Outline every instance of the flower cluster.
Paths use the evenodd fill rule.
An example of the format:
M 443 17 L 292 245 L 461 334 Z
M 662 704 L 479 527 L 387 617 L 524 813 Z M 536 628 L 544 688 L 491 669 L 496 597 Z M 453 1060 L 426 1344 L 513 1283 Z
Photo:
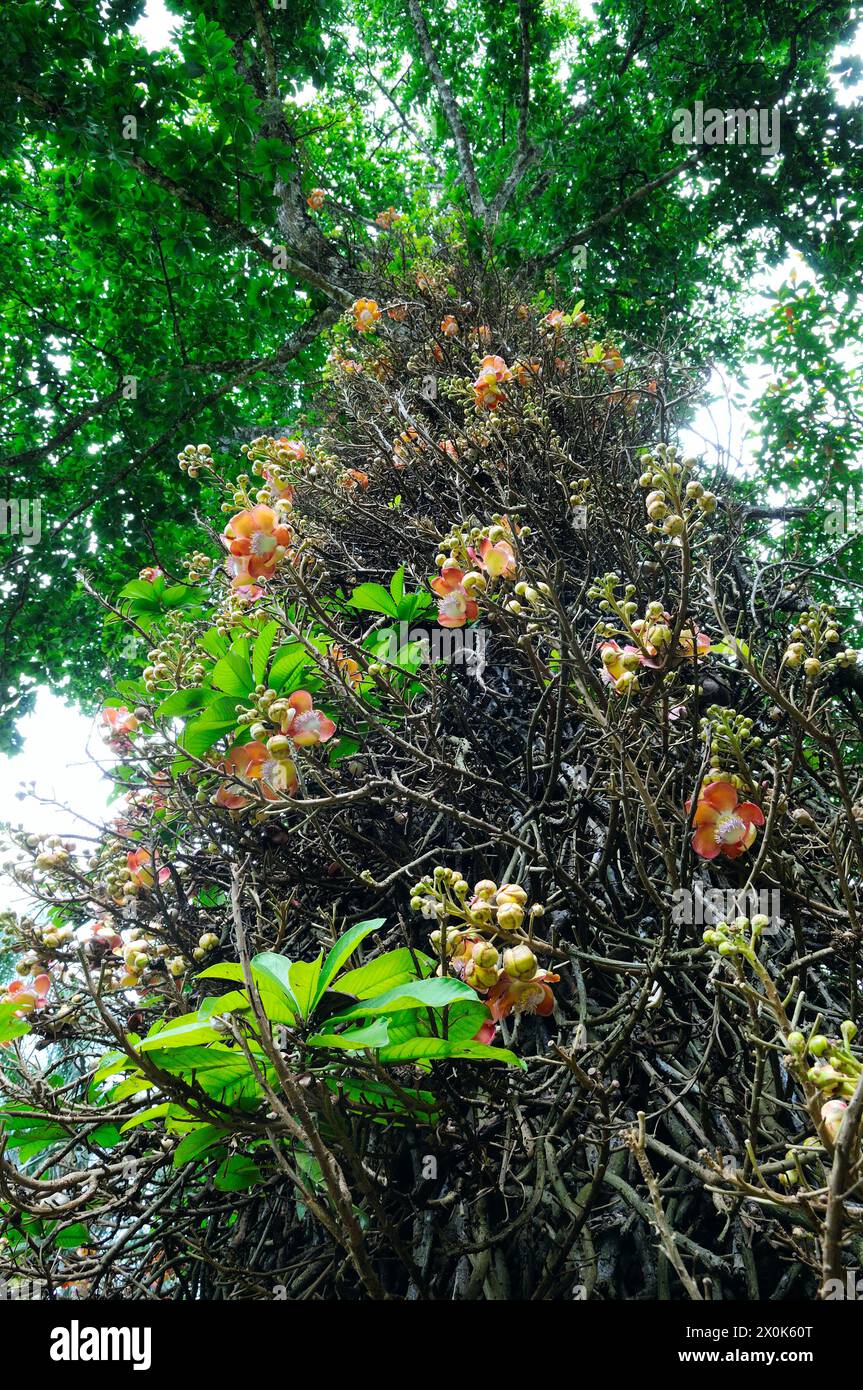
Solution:
M 834 606 L 821 603 L 800 614 L 782 659 L 783 666 L 795 671 L 801 667 L 806 678 L 810 681 L 814 681 L 835 667 L 846 668 L 854 666 L 857 661 L 857 653 L 854 649 L 841 647 L 841 633 Z
M 297 748 L 310 748 L 327 742 L 336 733 L 336 724 L 321 710 L 315 708 L 313 696 L 306 690 L 299 690 L 281 699 L 275 691 L 260 684 L 255 690 L 251 707 L 238 706 L 237 721 L 239 726 L 248 726 L 252 741 L 233 745 L 221 767 L 232 779 L 219 787 L 213 798 L 215 804 L 234 811 L 246 807 L 253 799 L 236 785 L 237 781 L 252 784 L 266 800 L 276 800 L 295 793 L 300 785 L 293 754 Z
M 555 1002 L 550 986 L 558 981 L 560 976 L 540 968 L 531 940 L 532 922 L 545 912 L 541 903 L 527 909 L 527 892 L 517 883 L 496 884 L 493 880 L 479 880 L 471 891 L 468 882 L 454 870 L 438 867 L 430 878 L 424 879 L 412 889 L 411 908 L 439 925 L 430 935 L 430 941 L 439 959 L 438 974 L 449 974 L 465 981 L 483 997 L 489 1009 L 491 1026 L 512 1012 L 550 1015 Z M 529 924 L 528 934 L 521 931 L 526 920 Z
M 661 444 L 651 453 L 648 449 L 642 452 L 640 461 L 644 470 L 638 483 L 646 492 L 645 505 L 648 518 L 648 531 L 657 534 L 656 547 L 660 549 L 667 543 L 679 545 L 685 532 L 691 537 L 703 526 L 705 517 L 711 515 L 716 509 L 717 499 L 701 482 L 688 476 L 697 462 L 693 459 L 678 460 L 675 446 Z
M 640 668 L 668 671 L 685 662 L 693 663 L 702 661 L 710 651 L 711 639 L 690 619 L 683 624 L 674 643 L 675 618 L 659 600 L 652 600 L 645 607 L 643 616 L 638 616 L 635 584 L 626 584 L 621 598 L 618 593 L 621 581 L 616 573 L 608 572 L 588 590 L 588 596 L 597 601 L 600 611 L 608 615 L 596 624 L 595 632 L 606 639 L 599 648 L 603 680 L 619 694 L 635 693 L 639 689 L 638 672 Z M 616 639 L 619 635 L 629 640 L 622 647 Z
M 530 534 L 525 528 L 513 527 L 507 517 L 498 517 L 488 526 L 455 527 L 442 542 L 435 560 L 441 574 L 430 582 L 439 599 L 438 620 L 442 626 L 455 628 L 475 619 L 479 611 L 476 594 L 491 594 L 498 580 L 513 580 L 517 572 L 515 540 Z
M 700 721 L 701 734 L 709 748 L 710 764 L 703 778 L 704 785 L 717 782 L 729 783 L 739 791 L 748 793 L 754 789 L 755 781 L 750 766 L 751 755 L 762 747 L 763 739 L 753 733 L 754 721 L 730 707 L 710 705 Z

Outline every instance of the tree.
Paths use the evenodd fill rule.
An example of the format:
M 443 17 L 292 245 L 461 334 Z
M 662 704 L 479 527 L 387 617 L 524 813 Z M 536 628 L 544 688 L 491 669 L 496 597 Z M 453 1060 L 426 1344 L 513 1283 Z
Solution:
M 418 247 L 385 238 L 359 296 L 335 326 L 326 383 L 304 438 L 262 435 L 244 445 L 240 472 L 207 443 L 183 450 L 181 470 L 225 499 L 222 535 L 205 528 L 182 585 L 151 572 L 105 602 L 150 647 L 145 668 L 115 694 L 104 718 L 125 800 L 120 818 L 85 852 L 54 837 L 16 836 L 16 873 L 43 908 L 7 926 L 20 966 L 0 1005 L 6 1154 L 0 1156 L 3 1272 L 110 1297 L 524 1299 L 703 1297 L 706 1276 L 717 1299 L 830 1295 L 859 1241 L 863 1072 L 856 1036 L 863 858 L 858 663 L 829 604 L 784 613 L 778 576 L 751 578 L 741 541 L 748 518 L 672 440 L 673 420 L 697 385 L 689 366 L 655 350 L 630 359 L 588 313 L 529 300 L 444 219 Z
M 303 384 L 322 362 L 321 333 L 362 290 L 366 264 L 392 206 L 412 233 L 430 206 L 457 210 L 473 251 L 533 283 L 543 273 L 640 342 L 686 338 L 694 361 L 741 350 L 746 332 L 735 312 L 757 255 L 779 258 L 788 241 L 803 249 L 830 286 L 855 266 L 856 188 L 848 181 L 837 213 L 833 184 L 858 147 L 856 110 L 837 107 L 830 83 L 833 48 L 849 31 L 853 12 L 846 4 L 685 7 L 603 2 L 589 20 L 564 3 L 552 12 L 527 0 L 461 6 L 293 2 L 288 7 L 226 3 L 184 6 L 176 49 L 148 53 L 131 31 L 141 5 L 78 3 L 47 7 L 17 0 L 2 15 L 4 198 L 4 310 L 9 388 L 4 394 L 4 487 L 9 497 L 41 502 L 44 538 L 34 550 L 8 545 L 3 660 L 5 740 L 41 680 L 54 680 L 78 698 L 91 698 L 110 666 L 129 660 L 101 633 L 75 574 L 82 567 L 109 590 L 132 568 L 159 562 L 170 569 L 191 539 L 190 494 L 167 463 L 191 436 L 231 444 L 286 425 L 303 402 Z M 724 108 L 782 107 L 782 157 L 771 161 L 756 147 L 674 145 L 674 111 L 700 101 Z M 327 193 L 320 209 L 307 206 L 315 187 Z

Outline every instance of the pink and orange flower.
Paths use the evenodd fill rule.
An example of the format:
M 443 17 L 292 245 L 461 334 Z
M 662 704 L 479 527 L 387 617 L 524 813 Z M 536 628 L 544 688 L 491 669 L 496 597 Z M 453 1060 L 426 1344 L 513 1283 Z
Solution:
M 328 741 L 336 732 L 336 725 L 323 711 L 315 709 L 312 695 L 307 690 L 298 690 L 285 701 L 287 708 L 281 720 L 281 732 L 291 738 L 297 747 L 311 747 Z
M 439 596 L 438 613 L 438 621 L 440 625 L 449 628 L 458 628 L 477 618 L 479 610 L 476 600 L 463 588 L 465 573 L 456 562 L 444 565 L 440 575 L 431 581 L 431 588 Z
M 139 720 L 124 706 L 117 707 L 106 707 L 101 713 L 101 722 L 105 727 L 106 731 L 104 736 L 106 742 L 125 742 L 130 734 L 136 731 L 139 727 Z
M 326 193 L 324 189 L 317 187 L 311 190 L 306 200 L 308 205 L 312 210 L 317 211 L 321 209 L 325 201 Z
M 474 399 L 478 408 L 494 411 L 507 396 L 502 386 L 512 379 L 512 373 L 502 357 L 495 355 L 487 355 L 481 362 L 478 376 L 473 384 Z
M 616 685 L 626 674 L 635 670 L 642 661 L 643 655 L 638 648 L 632 645 L 627 645 L 621 648 L 617 641 L 612 639 L 603 643 L 599 648 L 602 665 L 601 679 L 607 684 Z
M 452 314 L 446 314 L 442 320 L 440 326 L 442 334 L 447 338 L 451 338 L 457 336 L 459 329 L 458 322 Z
M 14 1003 L 17 1007 L 15 1016 L 22 1016 L 36 1009 L 41 1009 L 47 1005 L 47 997 L 51 984 L 50 976 L 46 973 L 40 973 L 27 982 L 17 978 L 6 986 L 4 992 L 0 994 L 0 1003 Z
M 156 880 L 156 876 L 153 871 L 153 861 L 151 852 L 145 848 L 134 851 L 130 851 L 127 855 L 127 866 L 130 872 L 131 880 L 135 887 L 148 890 L 152 888 Z M 161 867 L 158 872 L 158 880 L 160 884 L 166 882 L 170 877 L 170 870 L 166 867 Z
M 289 760 L 279 760 L 272 758 L 265 744 L 257 741 L 241 745 L 234 745 L 223 764 L 223 770 L 238 779 L 256 784 L 266 800 L 276 800 L 295 793 L 298 787 L 298 782 L 295 764 Z M 240 809 L 248 805 L 252 798 L 236 789 L 233 784 L 221 784 L 213 799 L 215 804 L 228 809 Z
M 234 587 L 241 588 L 272 577 L 280 560 L 284 557 L 291 538 L 291 530 L 281 521 L 277 512 L 264 503 L 236 514 L 225 527 L 222 539 L 230 555 L 227 565 L 232 577 Z
M 515 557 L 512 547 L 509 542 L 502 539 L 494 543 L 486 536 L 480 543 L 478 549 L 478 562 L 482 569 L 490 576 L 494 578 L 502 577 L 509 578 L 514 577 L 516 570 Z
M 765 824 L 764 814 L 756 804 L 751 802 L 740 802 L 737 790 L 729 781 L 711 782 L 700 791 L 693 819 L 695 830 L 692 839 L 692 847 L 701 858 L 712 860 L 722 855 L 734 860 L 751 847 L 757 837 L 757 828 Z M 687 815 L 692 805 L 691 799 L 686 804 Z

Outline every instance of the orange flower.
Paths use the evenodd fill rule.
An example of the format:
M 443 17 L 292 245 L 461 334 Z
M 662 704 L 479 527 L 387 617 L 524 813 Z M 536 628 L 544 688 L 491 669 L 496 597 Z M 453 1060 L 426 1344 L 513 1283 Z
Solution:
M 143 568 L 139 572 L 139 579 L 146 582 L 152 583 L 164 573 L 159 567 L 153 566 L 148 566 Z
M 322 712 L 313 707 L 313 697 L 308 691 L 300 690 L 290 696 L 286 703 L 288 708 L 281 722 L 282 731 L 299 747 L 311 747 L 329 740 L 336 732 L 336 724 Z
M 401 216 L 392 205 L 378 213 L 375 219 L 376 224 L 380 229 L 389 230 L 399 220 Z
M 458 333 L 458 325 L 457 321 L 453 315 L 449 314 L 442 319 L 440 327 L 443 335 L 449 338 L 455 337 Z
M 225 771 L 242 780 L 257 783 L 266 800 L 276 800 L 286 795 L 292 795 L 297 789 L 298 783 L 295 763 L 289 760 L 277 760 L 271 757 L 265 745 L 256 741 L 241 745 L 234 745 L 223 765 Z M 249 804 L 251 798 L 238 791 L 231 785 L 222 784 L 214 796 L 214 804 L 230 809 L 239 809 Z
M 381 311 L 376 301 L 362 298 L 357 300 L 352 304 L 351 312 L 354 317 L 354 326 L 360 332 L 365 333 L 374 331 L 377 322 L 381 316 Z
M 101 721 L 106 728 L 105 740 L 110 743 L 115 742 L 124 743 L 128 734 L 136 731 L 139 727 L 139 721 L 125 706 L 104 708 L 101 715 Z
M 477 602 L 464 590 L 463 583 L 465 574 L 456 563 L 445 564 L 440 575 L 431 581 L 431 587 L 439 597 L 438 614 L 438 624 L 448 628 L 458 628 L 475 619 L 479 612 Z
M 264 503 L 234 515 L 225 528 L 222 539 L 231 556 L 228 565 L 235 587 L 242 587 L 272 576 L 291 539 L 290 529 L 280 521 L 276 512 Z
M 313 188 L 307 198 L 307 204 L 312 210 L 317 211 L 321 209 L 324 203 L 326 196 L 325 190 L 321 188 Z
M 387 310 L 387 315 L 396 322 L 402 322 L 406 319 L 408 311 L 408 306 L 403 303 L 391 305 Z
M 623 359 L 617 348 L 612 346 L 606 349 L 601 364 L 609 376 L 613 375 L 624 367 Z
M 493 577 L 512 577 L 515 572 L 515 556 L 511 546 L 505 539 L 494 543 L 486 536 L 479 545 L 479 563 L 486 573 Z
M 481 361 L 479 374 L 473 385 L 474 396 L 477 407 L 494 411 L 507 396 L 501 385 L 512 380 L 512 373 L 502 357 L 495 355 L 488 355 Z
M 131 875 L 131 880 L 135 887 L 149 890 L 154 885 L 155 879 L 152 867 L 152 856 L 149 850 L 145 849 L 127 852 L 127 866 Z M 158 870 L 158 880 L 161 884 L 170 878 L 170 871 L 166 866 Z
M 358 489 L 365 490 L 368 488 L 370 480 L 368 474 L 361 470 L 353 469 L 347 469 L 340 476 L 341 485 L 347 489 Z
M 536 380 L 541 376 L 542 370 L 541 364 L 536 361 L 531 361 L 527 362 L 521 361 L 514 364 L 513 370 L 517 381 L 522 387 L 526 387 L 535 384 Z
M 361 684 L 363 677 L 362 671 L 357 661 L 347 655 L 343 648 L 338 645 L 332 645 L 329 654 L 340 674 L 347 684 L 357 687 Z
M 504 972 L 485 998 L 494 1021 L 505 1018 L 510 1012 L 536 1014 L 547 1016 L 553 1012 L 554 999 L 550 985 L 559 981 L 559 975 L 539 969 L 530 980 L 512 978 Z
M 737 858 L 754 843 L 757 833 L 756 827 L 764 826 L 765 820 L 762 810 L 752 802 L 739 803 L 738 792 L 729 781 L 717 781 L 709 784 L 701 790 L 692 823 L 696 828 L 692 840 L 693 849 L 700 857 L 712 860 L 722 854 L 731 859 Z M 686 803 L 687 814 L 692 805 L 691 800 Z
M 565 324 L 565 320 L 563 312 L 558 309 L 554 309 L 545 315 L 542 321 L 551 329 L 556 332 L 561 332 Z
M 5 989 L 5 993 L 0 994 L 0 1002 L 17 1004 L 16 1015 L 21 1016 L 34 1010 L 45 1007 L 47 1003 L 46 997 L 51 985 L 50 975 L 43 973 L 34 977 L 29 984 L 19 979 L 13 980 Z
M 582 311 L 574 315 L 572 321 L 575 326 L 582 327 L 587 327 L 590 321 L 589 316 Z

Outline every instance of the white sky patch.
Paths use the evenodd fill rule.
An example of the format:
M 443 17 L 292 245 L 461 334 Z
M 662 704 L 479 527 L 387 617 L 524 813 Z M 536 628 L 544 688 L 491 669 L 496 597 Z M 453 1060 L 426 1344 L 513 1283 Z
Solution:
M 175 46 L 173 40 L 173 31 L 181 21 L 177 16 L 169 13 L 162 0 L 148 0 L 144 13 L 130 32 L 138 36 L 149 51 L 154 51 Z
M 98 825 L 118 814 L 119 808 L 107 805 L 112 785 L 103 773 L 116 759 L 102 742 L 94 721 L 47 690 L 39 688 L 35 710 L 20 722 L 19 729 L 25 743 L 21 753 L 4 761 L 0 792 L 0 821 L 23 826 L 27 832 L 56 834 L 71 838 L 96 835 Z M 26 900 L 22 892 L 7 876 L 0 876 L 0 909 L 23 908 Z M 35 794 L 17 799 L 22 782 L 26 791 L 35 782 Z M 43 805 L 38 798 L 55 804 Z

